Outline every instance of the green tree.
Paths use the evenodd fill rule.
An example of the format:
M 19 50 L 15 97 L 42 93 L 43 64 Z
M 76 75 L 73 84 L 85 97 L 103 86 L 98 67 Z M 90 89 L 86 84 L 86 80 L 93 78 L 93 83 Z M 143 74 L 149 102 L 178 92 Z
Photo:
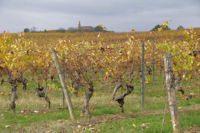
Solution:
M 24 31 L 26 33 L 30 32 L 30 29 L 29 28 L 25 28 Z
M 94 30 L 98 32 L 104 31 L 103 27 L 99 25 L 95 27 Z
M 63 28 L 59 28 L 57 31 L 58 32 L 60 32 L 63 33 L 67 31 Z
M 177 28 L 177 30 L 181 30 L 185 28 L 181 25 L 180 24 Z
M 163 25 L 159 25 L 159 24 L 155 26 L 151 31 L 158 31 L 158 29 L 162 27 L 163 30 L 171 30 L 168 26 L 164 27 L 161 26 Z

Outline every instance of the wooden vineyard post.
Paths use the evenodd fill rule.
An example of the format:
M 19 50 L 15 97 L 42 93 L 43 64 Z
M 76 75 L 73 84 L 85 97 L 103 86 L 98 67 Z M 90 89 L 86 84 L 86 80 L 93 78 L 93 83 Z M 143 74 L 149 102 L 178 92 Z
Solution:
M 75 118 L 73 108 L 73 107 L 70 96 L 69 91 L 66 86 L 64 76 L 62 73 L 61 68 L 61 66 L 58 59 L 55 49 L 52 49 L 52 54 L 56 67 L 56 68 L 58 72 L 61 84 L 63 88 L 63 90 L 65 97 L 68 107 L 70 115 L 70 117 L 73 121 Z
M 65 68 L 65 57 L 63 57 L 63 75 L 65 83 L 66 85 L 66 81 Z M 63 109 L 65 106 L 65 98 L 64 91 L 62 91 L 63 95 L 62 101 L 63 103 Z
M 154 85 L 155 77 L 155 46 L 153 46 L 153 60 L 152 64 L 153 72 L 153 77 L 152 82 Z
M 144 97 L 145 99 L 145 58 L 144 60 L 145 56 L 145 54 L 144 41 L 142 44 L 142 111 L 144 111 L 145 101 Z
M 175 78 L 173 72 L 172 60 L 172 56 L 171 53 L 167 53 L 164 58 L 165 74 L 165 79 L 167 91 L 168 97 L 169 106 L 170 110 L 172 123 L 173 129 L 173 133 L 181 133 L 181 128 L 179 116 L 176 103 L 175 85 Z

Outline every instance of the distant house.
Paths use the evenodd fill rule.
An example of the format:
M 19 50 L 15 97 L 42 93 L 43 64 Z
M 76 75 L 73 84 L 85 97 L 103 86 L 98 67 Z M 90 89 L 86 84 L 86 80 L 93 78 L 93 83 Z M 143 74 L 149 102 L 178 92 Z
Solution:
M 79 20 L 78 27 L 78 31 L 87 31 L 85 32 L 90 31 L 94 31 L 94 27 L 90 26 L 81 26 L 81 24 Z

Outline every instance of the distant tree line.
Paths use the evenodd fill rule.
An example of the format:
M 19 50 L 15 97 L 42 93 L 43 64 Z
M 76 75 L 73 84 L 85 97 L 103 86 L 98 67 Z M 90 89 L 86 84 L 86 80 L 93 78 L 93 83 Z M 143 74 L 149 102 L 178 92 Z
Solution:
M 99 25 L 97 25 L 97 26 L 92 29 L 94 30 L 82 31 L 78 30 L 78 28 L 70 27 L 68 29 L 62 28 L 60 28 L 56 30 L 51 30 L 53 31 L 62 33 L 69 32 L 110 32 L 108 31 L 101 26 Z M 37 32 L 36 27 L 31 27 L 33 28 L 28 29 L 30 28 L 25 28 L 24 31 L 26 33 L 33 32 L 31 33 L 38 32 L 49 32 L 45 29 L 44 31 L 38 31 Z M 158 24 L 154 26 L 151 30 L 152 31 L 159 31 L 157 30 L 163 26 Z M 181 25 L 179 25 L 177 28 L 177 30 L 179 30 L 186 29 Z M 172 29 L 167 26 L 161 29 L 166 30 L 170 30 Z
M 107 30 L 106 30 L 102 27 L 99 25 L 95 27 L 94 26 L 93 30 L 83 31 L 78 30 L 78 28 L 71 27 L 67 29 L 63 28 L 60 28 L 56 30 L 51 30 L 53 31 L 62 33 L 69 32 L 105 32 L 103 31 L 107 32 Z M 26 33 L 32 32 L 30 33 L 39 32 L 49 32 L 45 29 L 44 31 L 38 31 L 37 32 L 36 27 L 31 27 L 33 28 L 28 29 L 30 28 L 25 28 L 24 31 Z M 51 31 L 50 29 L 49 31 Z
M 170 30 L 172 29 L 167 26 L 165 27 L 162 27 L 162 25 L 156 24 L 158 25 L 154 26 L 154 28 L 150 30 L 153 31 L 158 31 L 159 28 L 161 28 L 161 26 L 164 31 L 165 30 Z M 181 25 L 179 25 L 177 28 L 177 30 L 179 30 L 186 29 Z

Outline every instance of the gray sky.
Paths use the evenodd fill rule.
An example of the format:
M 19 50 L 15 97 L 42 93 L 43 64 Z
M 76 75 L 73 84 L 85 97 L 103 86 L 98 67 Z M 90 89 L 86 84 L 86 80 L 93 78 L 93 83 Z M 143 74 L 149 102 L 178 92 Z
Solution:
M 69 27 L 77 27 L 79 19 L 82 25 L 88 25 L 95 26 L 99 24 L 102 24 L 108 28 L 108 30 L 112 30 L 121 32 L 126 31 L 131 31 L 133 28 L 137 31 L 147 31 L 153 28 L 156 24 L 160 24 L 168 19 L 172 19 L 169 25 L 170 28 L 175 29 L 177 26 L 182 25 L 185 27 L 200 27 L 200 0 L 0 0 L 0 32 L 7 30 L 10 32 L 21 32 L 25 28 L 30 28 L 34 26 L 39 30 L 64 28 L 66 29 Z

